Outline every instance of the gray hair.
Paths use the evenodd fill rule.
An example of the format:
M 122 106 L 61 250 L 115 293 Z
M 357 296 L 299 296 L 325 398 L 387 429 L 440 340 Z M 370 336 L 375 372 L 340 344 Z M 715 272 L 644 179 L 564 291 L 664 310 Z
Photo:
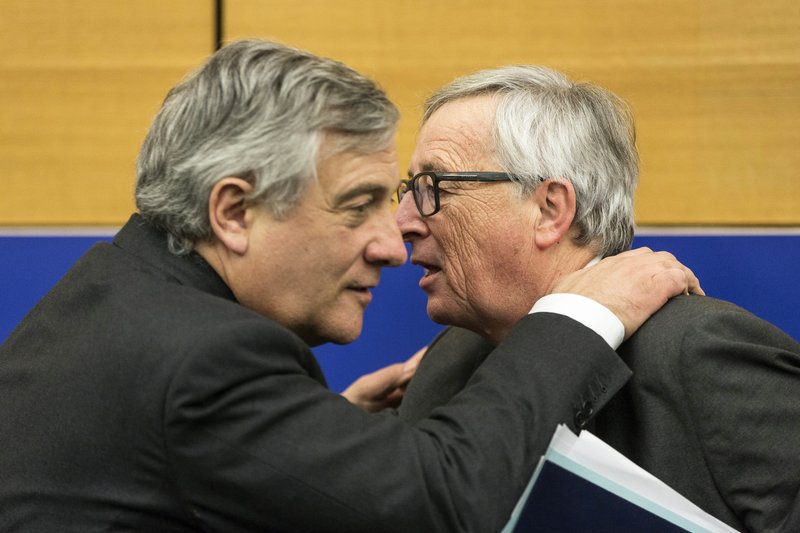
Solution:
M 339 62 L 272 42 L 247 40 L 230 44 L 216 53 L 200 68 L 170 90 L 145 139 L 137 161 L 136 205 L 142 217 L 167 232 L 170 250 L 177 254 L 189 253 L 195 243 L 212 237 L 208 214 L 208 197 L 215 183 L 227 176 L 241 177 L 254 185 L 250 201 L 263 201 L 278 218 L 284 217 L 299 201 L 307 185 L 315 179 L 318 159 L 342 151 L 369 153 L 385 148 L 393 139 L 399 116 L 397 109 L 375 83 Z M 325 154 L 319 154 L 322 138 L 332 139 L 333 149 Z
M 438 109 L 450 101 L 471 96 L 492 95 L 498 98 L 493 130 L 494 155 L 497 163 L 519 183 L 520 194 L 530 193 L 546 177 L 568 180 L 575 189 L 577 210 L 573 225 L 578 231 L 576 242 L 581 245 L 591 245 L 600 256 L 613 255 L 629 248 L 632 242 L 634 225 L 633 198 L 638 176 L 638 155 L 636 150 L 633 118 L 627 105 L 618 97 L 603 88 L 587 83 L 574 83 L 561 73 L 539 66 L 509 66 L 478 72 L 455 80 L 432 95 L 425 103 L 423 123 Z

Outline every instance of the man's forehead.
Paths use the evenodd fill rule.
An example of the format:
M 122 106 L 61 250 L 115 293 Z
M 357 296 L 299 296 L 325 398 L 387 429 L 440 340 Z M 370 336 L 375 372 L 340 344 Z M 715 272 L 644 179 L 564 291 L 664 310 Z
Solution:
M 318 180 L 323 189 L 337 196 L 344 195 L 351 196 L 370 191 L 375 192 L 384 189 L 393 189 L 400 178 L 396 151 L 394 145 L 384 149 L 366 153 L 361 153 L 350 151 L 335 153 L 322 160 L 318 166 Z
M 434 113 L 422 127 L 412 159 L 410 170 L 415 172 L 434 171 L 478 170 L 478 166 L 486 164 L 491 151 L 494 104 L 491 97 L 483 96 L 458 99 L 445 104 Z
M 492 95 L 480 95 L 457 98 L 445 103 L 434 112 L 423 125 L 431 127 L 435 126 L 440 128 L 462 130 L 468 135 L 472 132 L 481 132 L 490 127 L 493 121 L 497 106 L 497 98 Z

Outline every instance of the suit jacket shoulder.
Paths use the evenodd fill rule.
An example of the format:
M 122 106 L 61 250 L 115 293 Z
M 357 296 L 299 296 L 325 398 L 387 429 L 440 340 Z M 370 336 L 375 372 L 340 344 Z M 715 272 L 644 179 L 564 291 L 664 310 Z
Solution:
M 445 404 L 465 386 L 475 371 L 495 346 L 479 335 L 463 328 L 448 327 L 439 334 L 430 345 L 406 391 L 402 402 L 397 411 L 400 417 L 412 423 L 417 422 L 428 417 L 433 409 Z
M 400 417 L 413 423 L 435 414 L 437 408 L 449 402 L 472 380 L 475 373 L 496 348 L 492 343 L 474 332 L 459 327 L 448 327 L 431 344 L 409 386 L 398 410 Z M 631 371 L 623 365 L 612 364 L 605 367 L 595 369 L 593 378 L 586 383 L 581 391 L 573 397 L 570 406 L 572 415 L 564 421 L 574 429 L 583 428 L 628 379 Z M 540 351 L 545 352 L 547 345 L 561 345 L 562 326 L 557 326 L 543 335 L 528 338 L 526 344 L 503 342 L 512 345 L 514 357 L 525 357 Z M 525 331 L 532 318 L 530 314 L 515 326 L 514 331 Z M 547 392 L 544 388 L 540 397 L 543 405 L 548 404 Z M 595 333 L 582 326 L 577 326 L 591 336 L 600 339 Z M 559 320 L 575 321 L 560 316 Z M 547 383 L 556 388 L 557 382 Z M 540 312 L 540 316 L 550 314 Z
M 620 348 L 620 354 L 633 371 L 633 378 L 597 417 L 596 434 L 708 511 L 737 528 L 762 531 L 800 531 L 798 512 L 800 488 L 800 456 L 796 452 L 800 444 L 800 346 L 784 332 L 733 304 L 707 297 L 684 296 L 673 299 Z

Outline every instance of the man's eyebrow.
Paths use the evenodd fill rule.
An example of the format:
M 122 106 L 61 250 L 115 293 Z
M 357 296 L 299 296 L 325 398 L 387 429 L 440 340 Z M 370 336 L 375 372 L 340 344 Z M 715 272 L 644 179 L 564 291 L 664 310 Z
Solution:
M 431 163 L 426 163 L 421 166 L 420 172 L 448 172 L 445 168 L 439 165 Z M 414 175 L 410 168 L 408 171 L 408 177 L 412 179 Z
M 353 198 L 363 195 L 368 195 L 379 196 L 384 194 L 388 191 L 385 186 L 373 183 L 366 183 L 345 191 L 334 198 L 335 202 L 335 205 L 339 205 Z

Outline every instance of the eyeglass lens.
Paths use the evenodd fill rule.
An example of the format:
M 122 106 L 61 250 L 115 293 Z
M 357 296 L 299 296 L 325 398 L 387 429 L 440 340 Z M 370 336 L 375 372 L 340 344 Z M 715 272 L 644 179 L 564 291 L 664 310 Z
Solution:
M 426 215 L 433 213 L 436 209 L 434 181 L 432 176 L 426 174 L 418 176 L 415 185 L 414 195 L 421 214 Z

